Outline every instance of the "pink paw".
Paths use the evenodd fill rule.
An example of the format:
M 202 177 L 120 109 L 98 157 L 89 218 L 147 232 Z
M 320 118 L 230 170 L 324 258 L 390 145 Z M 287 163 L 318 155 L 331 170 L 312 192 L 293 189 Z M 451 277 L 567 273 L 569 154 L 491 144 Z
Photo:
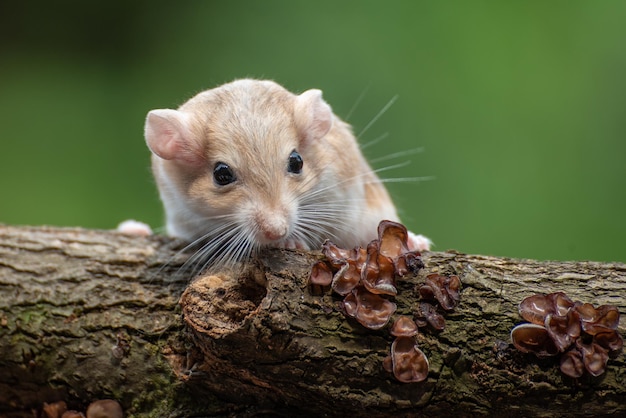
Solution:
M 145 223 L 133 220 L 127 220 L 122 222 L 117 226 L 116 230 L 119 232 L 130 235 L 147 236 L 152 235 L 152 231 L 149 225 L 145 224 Z
M 432 241 L 426 237 L 422 235 L 417 235 L 408 230 L 408 245 L 410 250 L 415 251 L 429 251 L 432 245 Z

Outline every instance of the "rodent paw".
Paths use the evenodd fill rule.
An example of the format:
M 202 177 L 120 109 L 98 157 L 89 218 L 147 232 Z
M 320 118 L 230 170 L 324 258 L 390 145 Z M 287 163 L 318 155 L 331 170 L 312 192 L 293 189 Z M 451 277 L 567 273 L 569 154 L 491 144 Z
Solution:
M 408 245 L 410 250 L 415 251 L 429 251 L 432 245 L 432 241 L 426 237 L 422 235 L 417 235 L 408 230 Z
M 139 221 L 130 219 L 120 223 L 116 229 L 118 232 L 130 235 L 145 236 L 152 235 L 152 231 L 149 225 Z

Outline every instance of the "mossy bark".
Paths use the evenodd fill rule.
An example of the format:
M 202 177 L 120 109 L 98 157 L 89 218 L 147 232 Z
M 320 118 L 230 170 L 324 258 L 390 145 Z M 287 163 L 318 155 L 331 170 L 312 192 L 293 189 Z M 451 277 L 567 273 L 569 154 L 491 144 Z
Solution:
M 446 327 L 441 333 L 421 332 L 417 342 L 430 360 L 430 373 L 426 382 L 407 384 L 398 382 L 381 366 L 392 341 L 387 329 L 372 332 L 342 314 L 340 297 L 307 286 L 308 270 L 319 254 L 280 250 L 267 251 L 245 269 L 201 276 L 191 281 L 180 268 L 186 259 L 174 241 L 161 237 L 131 237 L 112 232 L 76 229 L 9 227 L 0 225 L 0 416 L 29 416 L 45 402 L 63 400 L 78 410 L 94 399 L 113 398 L 121 402 L 128 416 L 225 416 L 229 415 L 390 416 L 447 416 L 626 415 L 626 365 L 623 354 L 609 361 L 608 371 L 600 377 L 572 380 L 561 375 L 555 358 L 541 359 L 515 351 L 508 342 L 510 329 L 520 321 L 516 305 L 529 294 L 565 291 L 571 298 L 596 305 L 613 304 L 626 311 L 626 265 L 621 263 L 567 262 L 543 262 L 468 255 L 451 252 L 424 253 L 425 268 L 417 275 L 398 282 L 397 314 L 412 315 L 418 300 L 415 289 L 428 273 L 457 274 L 463 282 L 460 305 L 446 316 Z M 626 325 L 622 319 L 619 330 L 623 337 Z

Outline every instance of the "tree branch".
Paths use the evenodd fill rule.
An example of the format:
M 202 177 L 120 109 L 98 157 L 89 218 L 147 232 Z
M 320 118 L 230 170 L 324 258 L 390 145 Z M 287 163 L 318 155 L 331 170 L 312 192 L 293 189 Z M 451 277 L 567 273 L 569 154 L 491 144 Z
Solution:
M 425 415 L 496 415 L 525 416 L 543 413 L 581 415 L 626 414 L 624 379 L 626 368 L 623 354 L 609 362 L 608 372 L 598 378 L 584 377 L 576 381 L 561 375 L 555 358 L 540 359 L 517 352 L 508 342 L 510 329 L 521 320 L 516 309 L 521 299 L 532 294 L 563 291 L 575 300 L 596 304 L 612 304 L 626 311 L 626 264 L 616 263 L 574 262 L 543 262 L 461 254 L 454 252 L 423 253 L 424 268 L 416 277 L 405 278 L 398 283 L 397 314 L 412 315 L 418 301 L 415 289 L 428 273 L 457 274 L 462 280 L 461 303 L 446 319 L 446 329 L 439 333 L 420 332 L 417 342 L 431 362 L 427 382 L 402 384 L 381 367 L 392 340 L 387 329 L 372 332 L 342 314 L 340 298 L 327 293 L 313 295 L 307 283 L 309 268 L 321 255 L 283 250 L 267 251 L 245 269 L 202 276 L 191 282 L 179 269 L 186 259 L 175 241 L 162 237 L 132 237 L 108 231 L 0 226 L 0 415 L 29 416 L 45 402 L 65 400 L 71 408 L 82 409 L 95 398 L 113 398 L 121 402 L 128 416 L 252 415 L 266 413 L 278 414 L 398 416 Z M 622 319 L 618 330 L 624 336 L 626 324 Z

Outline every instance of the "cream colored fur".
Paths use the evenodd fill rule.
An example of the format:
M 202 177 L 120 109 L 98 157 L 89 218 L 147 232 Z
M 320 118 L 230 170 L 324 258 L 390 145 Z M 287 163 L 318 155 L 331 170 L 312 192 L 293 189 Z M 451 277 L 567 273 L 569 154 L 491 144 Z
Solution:
M 274 82 L 243 79 L 200 93 L 175 110 L 165 109 L 150 111 L 146 121 L 146 141 L 153 153 L 152 160 L 153 171 L 165 208 L 167 233 L 191 241 L 201 238 L 209 241 L 230 228 L 240 228 L 245 240 L 251 241 L 254 248 L 268 245 L 309 249 L 319 246 L 326 238 L 343 247 L 363 246 L 376 237 L 377 224 L 383 219 L 398 221 L 396 210 L 385 188 L 362 155 L 350 127 L 334 115 L 318 90 L 309 90 L 299 95 L 291 93 Z M 236 182 L 223 186 L 217 185 L 212 177 L 216 162 L 226 163 L 232 168 L 237 178 Z M 287 173 L 287 159 L 294 149 L 300 154 L 304 162 L 302 174 Z M 431 242 L 412 233 L 413 247 L 426 250 Z

